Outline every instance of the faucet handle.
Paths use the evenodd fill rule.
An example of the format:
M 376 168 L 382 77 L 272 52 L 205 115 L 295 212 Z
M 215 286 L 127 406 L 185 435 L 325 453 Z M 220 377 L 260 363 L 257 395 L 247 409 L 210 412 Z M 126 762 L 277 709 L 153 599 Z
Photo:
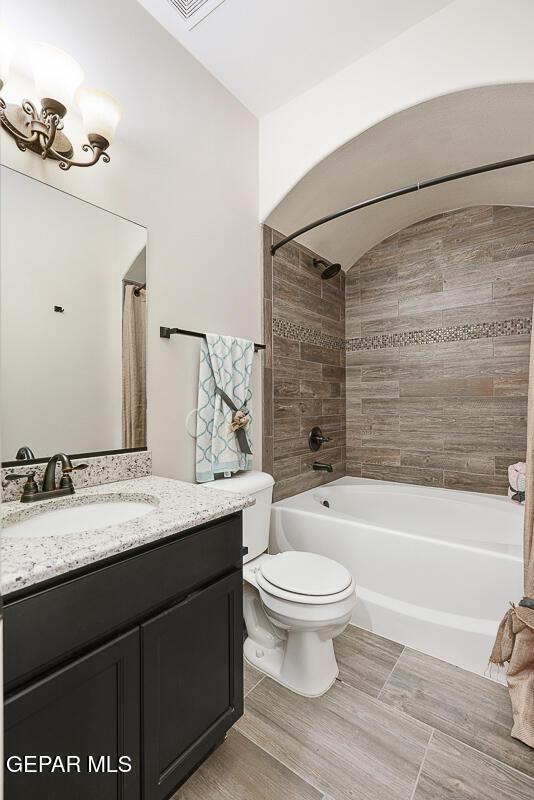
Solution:
M 86 464 L 81 464 L 74 466 L 62 466 L 62 476 L 60 482 L 60 489 L 67 489 L 73 492 L 74 490 L 71 475 L 72 472 L 81 470 L 85 469 L 90 465 Z
M 68 474 L 74 471 L 84 470 L 85 469 L 89 467 L 89 465 L 84 463 L 75 466 L 65 467 L 62 468 L 62 472 Z
M 331 441 L 330 437 L 324 436 L 320 427 L 318 426 L 314 426 L 309 433 L 308 438 L 308 442 L 310 450 L 314 452 L 318 451 L 323 444 Z
M 36 472 L 34 471 L 29 471 L 31 472 L 18 474 L 14 473 L 7 474 L 5 477 L 5 480 L 10 481 L 19 480 L 25 478 L 32 481 L 35 476 Z
M 39 489 L 35 479 L 36 471 L 30 471 L 30 472 L 23 474 L 12 473 L 5 476 L 6 481 L 11 481 L 23 479 L 26 479 L 21 498 L 21 502 L 27 502 L 30 500 L 34 499 L 35 495 L 39 493 Z

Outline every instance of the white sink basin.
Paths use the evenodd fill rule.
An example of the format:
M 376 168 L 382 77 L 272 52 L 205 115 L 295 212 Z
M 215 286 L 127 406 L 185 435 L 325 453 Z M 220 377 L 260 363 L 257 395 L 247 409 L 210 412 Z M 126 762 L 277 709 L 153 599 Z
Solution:
M 8 537 L 27 538 L 58 536 L 74 534 L 128 521 L 144 515 L 155 509 L 155 505 L 151 503 L 142 501 L 106 501 L 102 502 L 90 502 L 74 506 L 43 511 L 21 521 L 6 525 L 2 531 L 2 536 Z

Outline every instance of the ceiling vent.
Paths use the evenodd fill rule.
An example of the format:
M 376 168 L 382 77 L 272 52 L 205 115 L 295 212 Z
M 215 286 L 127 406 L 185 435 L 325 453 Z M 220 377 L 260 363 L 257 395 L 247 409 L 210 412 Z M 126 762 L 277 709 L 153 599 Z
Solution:
M 221 4 L 225 0 L 169 0 L 176 9 L 186 24 L 189 31 L 210 14 L 215 8 Z

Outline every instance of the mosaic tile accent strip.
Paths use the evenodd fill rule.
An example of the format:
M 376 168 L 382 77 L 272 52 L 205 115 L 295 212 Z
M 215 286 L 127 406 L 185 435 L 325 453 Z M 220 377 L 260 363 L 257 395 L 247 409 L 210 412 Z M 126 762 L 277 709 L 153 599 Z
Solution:
M 423 330 L 417 330 L 398 333 L 348 339 L 345 341 L 346 351 L 382 349 L 387 348 L 439 343 L 518 335 L 531 333 L 532 327 L 532 318 L 517 318 L 509 320 L 460 325 Z
M 273 334 L 280 337 L 314 345 L 321 346 L 328 349 L 339 350 L 344 350 L 346 346 L 346 341 L 342 338 L 324 334 L 319 330 L 313 329 L 278 318 L 273 318 Z
M 499 321 L 469 324 L 421 330 L 346 339 L 327 335 L 318 330 L 309 328 L 277 318 L 273 318 L 273 334 L 280 337 L 323 347 L 329 349 L 350 351 L 371 350 L 449 342 L 530 334 L 532 330 L 532 318 L 523 317 Z

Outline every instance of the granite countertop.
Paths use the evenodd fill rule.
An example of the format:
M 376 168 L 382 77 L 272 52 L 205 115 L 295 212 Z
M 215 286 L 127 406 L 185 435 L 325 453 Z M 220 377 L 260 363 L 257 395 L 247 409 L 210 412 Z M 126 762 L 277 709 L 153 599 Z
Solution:
M 80 489 L 72 496 L 24 504 L 17 501 L 0 504 L 0 519 L 2 527 L 48 511 L 84 504 L 122 500 L 154 503 L 154 510 L 130 520 L 73 534 L 49 536 L 15 537 L 3 536 L 1 544 L 1 586 L 4 597 L 10 593 L 90 565 L 102 560 L 241 510 L 254 505 L 254 498 L 161 477 L 151 476 Z

